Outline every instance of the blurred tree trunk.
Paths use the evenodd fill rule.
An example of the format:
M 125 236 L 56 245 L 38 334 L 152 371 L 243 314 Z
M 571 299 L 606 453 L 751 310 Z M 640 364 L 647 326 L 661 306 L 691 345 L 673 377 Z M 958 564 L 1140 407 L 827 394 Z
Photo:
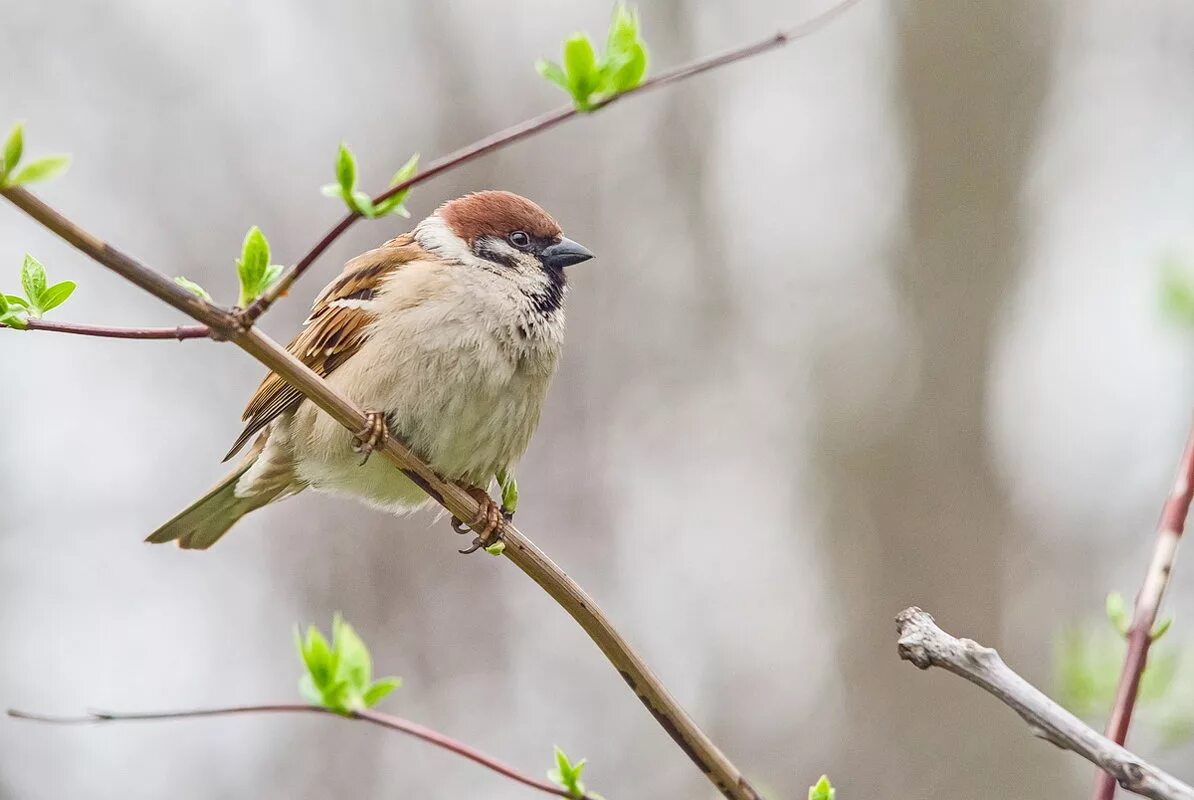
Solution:
M 949 628 L 993 645 L 1001 642 L 1001 583 L 1009 518 L 1005 500 L 990 466 L 986 440 L 984 398 L 994 318 L 1021 257 L 1025 232 L 1019 197 L 1049 78 L 1051 8 L 1030 2 L 962 4 L 929 0 L 901 5 L 896 12 L 899 108 L 904 112 L 908 158 L 907 234 L 896 276 L 919 370 L 917 392 L 904 417 L 857 447 L 824 452 L 831 554 L 846 626 L 839 655 L 847 699 L 845 762 L 833 767 L 852 785 L 886 797 L 1013 797 L 1044 776 L 1057 774 L 1055 755 L 1026 735 L 1020 722 L 962 683 L 941 675 L 922 676 L 896 660 L 893 615 L 913 603 L 937 614 Z

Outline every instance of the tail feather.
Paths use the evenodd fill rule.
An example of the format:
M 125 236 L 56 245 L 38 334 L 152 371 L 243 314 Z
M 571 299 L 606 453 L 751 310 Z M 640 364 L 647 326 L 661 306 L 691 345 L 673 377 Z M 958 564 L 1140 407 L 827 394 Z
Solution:
M 286 486 L 269 487 L 246 496 L 237 496 L 236 489 L 238 481 L 255 462 L 261 451 L 261 447 L 255 447 L 233 472 L 227 476 L 207 493 L 153 532 L 145 541 L 152 543 L 164 543 L 177 540 L 180 547 L 187 549 L 207 549 L 217 541 L 244 515 L 271 502 L 284 493 Z

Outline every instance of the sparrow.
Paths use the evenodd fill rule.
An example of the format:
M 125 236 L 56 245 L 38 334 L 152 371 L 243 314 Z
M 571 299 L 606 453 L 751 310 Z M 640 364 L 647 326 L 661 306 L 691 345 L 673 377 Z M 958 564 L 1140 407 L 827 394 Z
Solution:
M 477 536 L 470 553 L 498 526 L 504 513 L 486 491 L 496 477 L 504 478 L 528 446 L 561 353 L 565 327 L 566 268 L 593 258 L 591 251 L 565 237 L 554 218 L 532 201 L 506 191 L 480 191 L 445 203 L 408 232 L 349 261 L 341 274 L 319 293 L 302 330 L 287 349 L 367 412 L 368 426 L 354 436 L 271 371 L 263 380 L 244 411 L 245 427 L 223 460 L 227 461 L 255 440 L 236 468 L 211 490 L 147 537 L 153 543 L 176 541 L 184 549 L 207 549 L 245 514 L 308 489 L 355 497 L 374 507 L 398 513 L 410 512 L 430 502 L 427 494 L 388 461 L 368 457 L 389 435 L 397 436 L 444 478 L 459 485 L 477 499 L 482 511 L 467 525 Z M 466 532 L 460 520 L 452 520 L 458 532 Z

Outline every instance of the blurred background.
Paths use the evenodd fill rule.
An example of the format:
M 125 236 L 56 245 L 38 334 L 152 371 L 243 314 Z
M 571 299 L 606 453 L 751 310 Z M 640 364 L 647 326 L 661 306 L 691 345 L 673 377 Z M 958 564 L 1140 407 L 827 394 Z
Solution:
M 592 594 L 712 737 L 772 798 L 798 798 L 826 770 L 844 798 L 1084 798 L 1093 768 L 1034 739 L 1012 713 L 954 676 L 919 672 L 896 658 L 893 615 L 921 604 L 949 630 L 996 646 L 1030 681 L 1052 688 L 1061 629 L 1098 622 L 1107 591 L 1135 594 L 1191 415 L 1192 332 L 1159 312 L 1160 263 L 1194 255 L 1194 9 L 1185 3 L 865 1 L 820 33 L 775 52 L 574 121 L 416 189 L 407 203 L 417 219 L 461 192 L 496 186 L 534 197 L 600 258 L 571 272 L 569 343 L 538 434 L 520 469 L 520 526 Z M 297 700 L 292 626 L 344 613 L 372 646 L 377 671 L 406 679 L 384 706 L 541 775 L 554 743 L 590 759 L 587 784 L 613 798 L 710 798 L 710 789 L 571 620 L 514 567 L 484 556 L 461 557 L 445 522 L 395 518 L 312 492 L 253 515 L 209 553 L 145 546 L 140 539 L 211 484 L 261 370 L 243 353 L 211 342 L 132 342 L 0 334 L 0 643 L 0 705 L 67 714 L 91 707 L 135 710 Z M 25 118 L 29 153 L 73 152 L 71 173 L 39 190 L 72 218 L 164 271 L 198 280 L 226 303 L 235 298 L 234 260 L 247 227 L 261 225 L 281 262 L 294 262 L 342 212 L 321 194 L 341 138 L 356 150 L 365 188 L 377 190 L 414 150 L 427 160 L 566 100 L 532 68 L 577 28 L 603 38 L 610 2 L 377 2 L 0 0 L 0 125 Z M 0 719 L 0 798 L 526 798 L 530 791 L 413 740 L 333 718 L 253 718 L 61 729 Z M 0 286 L 12 292 L 25 250 L 81 287 L 56 319 L 104 324 L 173 325 L 184 320 L 8 209 L 0 211 Z M 764 35 L 825 8 L 822 2 L 655 0 L 640 9 L 655 70 Z M 310 298 L 346 259 L 408 228 L 393 217 L 353 227 L 263 325 L 284 341 L 298 328 Z M 1190 781 L 1194 752 L 1144 716 L 1129 743 Z M 1191 565 L 1178 562 L 1167 648 L 1193 647 Z M 1194 685 L 1194 657 L 1179 665 L 1179 684 Z

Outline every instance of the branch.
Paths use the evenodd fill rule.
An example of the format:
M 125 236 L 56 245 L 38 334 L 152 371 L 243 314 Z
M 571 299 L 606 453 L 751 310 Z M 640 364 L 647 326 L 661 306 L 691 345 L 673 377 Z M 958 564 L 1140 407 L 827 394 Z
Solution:
M 641 657 L 617 631 L 592 598 L 559 567 L 508 521 L 504 521 L 489 542 L 500 540 L 505 543 L 504 555 L 541 587 L 577 621 L 660 724 L 725 797 L 735 800 L 759 800 L 759 793 L 692 720 Z M 290 384 L 341 425 L 354 433 L 365 429 L 367 423 L 362 410 L 277 343 L 251 325 L 244 327 L 241 315 L 203 300 L 162 275 L 79 227 L 23 188 L 11 187 L 0 190 L 0 195 L 93 259 L 177 309 L 210 326 L 214 336 L 232 341 Z M 476 519 L 479 509 L 477 501 L 457 485 L 444 481 L 395 437 L 390 436 L 378 450 L 458 520 Z
M 488 136 L 430 163 L 415 175 L 373 198 L 375 204 L 489 153 L 540 133 L 583 113 L 593 113 L 612 104 L 621 98 L 685 80 L 700 74 L 780 47 L 820 29 L 861 0 L 844 0 L 797 25 L 781 30 L 765 38 L 716 55 L 704 57 L 666 71 L 644 81 L 636 87 L 596 104 L 587 112 L 582 112 L 571 106 L 560 107 Z M 255 321 L 305 273 L 325 250 L 362 216 L 350 212 L 345 216 L 265 293 L 245 310 L 248 321 Z
M 1162 509 L 1152 559 L 1140 592 L 1136 599 L 1132 622 L 1127 635 L 1128 646 L 1111 715 L 1106 728 L 1106 736 L 1118 744 L 1125 742 L 1152 640 L 1152 634 L 1162 600 L 1168 585 L 1194 492 L 1194 429 L 1192 429 L 1184 449 L 1173 488 Z M 1092 796 L 1095 800 L 1113 800 L 1116 785 L 1103 773 L 1097 777 Z
M 171 328 L 131 328 L 100 326 L 74 323 L 55 322 L 35 318 L 25 319 L 25 328 L 12 328 L 16 330 L 46 331 L 80 335 L 92 337 L 149 340 L 182 340 L 211 337 L 209 327 L 202 325 L 178 326 Z M 12 326 L 0 325 L 0 329 Z
M 901 612 L 896 618 L 899 635 L 899 656 L 923 670 L 934 666 L 943 668 L 974 683 L 1014 710 L 1026 721 L 1034 734 L 1051 742 L 1060 748 L 1073 751 L 1109 774 L 1127 790 L 1155 800 L 1194 800 L 1194 788 L 1143 761 L 1137 756 L 1099 734 L 1026 681 L 1006 665 L 995 650 L 966 639 L 957 639 L 937 626 L 931 615 L 914 606 Z
M 60 725 L 96 724 L 111 722 L 169 720 L 262 713 L 314 713 L 358 720 L 407 734 L 459 755 L 513 780 L 543 792 L 566 798 L 572 797 L 567 791 L 553 784 L 528 776 L 499 760 L 441 733 L 411 721 L 376 711 L 365 709 L 342 715 L 321 706 L 298 704 L 267 704 L 166 712 L 149 712 L 127 713 L 92 710 L 83 716 L 69 717 L 35 714 L 12 709 L 7 710 L 8 716 L 18 719 Z

